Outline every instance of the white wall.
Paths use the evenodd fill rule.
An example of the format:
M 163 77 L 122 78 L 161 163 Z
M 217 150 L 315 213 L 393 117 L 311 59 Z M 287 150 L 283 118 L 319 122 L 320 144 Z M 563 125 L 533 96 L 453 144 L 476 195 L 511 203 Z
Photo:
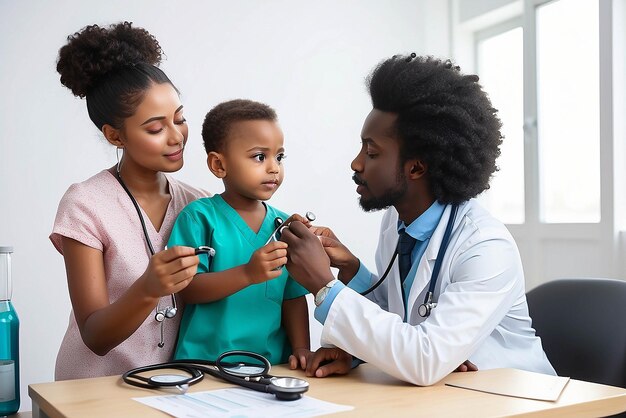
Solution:
M 21 348 L 22 410 L 30 410 L 27 384 L 52 380 L 55 358 L 70 312 L 63 260 L 48 240 L 59 200 L 70 184 L 81 181 L 114 163 L 115 155 L 88 119 L 85 104 L 61 86 L 55 66 L 58 51 L 68 35 L 91 23 L 106 24 L 127 20 L 146 28 L 158 38 L 168 59 L 161 65 L 181 91 L 191 132 L 184 167 L 175 177 L 217 193 L 222 185 L 207 172 L 200 136 L 203 114 L 220 101 L 241 97 L 264 101 L 276 108 L 286 137 L 286 181 L 271 203 L 289 212 L 315 211 L 319 224 L 329 224 L 352 250 L 371 266 L 381 214 L 365 214 L 359 209 L 349 164 L 359 148 L 361 123 L 371 107 L 364 85 L 364 77 L 379 60 L 398 52 L 424 53 L 424 22 L 433 27 L 432 15 L 421 13 L 432 0 L 352 1 L 215 1 L 191 2 L 111 0 L 107 2 L 0 0 L 0 245 L 14 245 L 14 304 L 21 319 Z M 446 18 L 435 8 L 435 18 Z M 446 39 L 438 48 L 447 49 Z

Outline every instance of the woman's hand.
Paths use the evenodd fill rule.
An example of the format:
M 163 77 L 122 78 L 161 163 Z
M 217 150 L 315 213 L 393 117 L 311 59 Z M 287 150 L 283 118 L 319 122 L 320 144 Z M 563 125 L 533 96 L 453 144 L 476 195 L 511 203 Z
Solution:
M 197 267 L 199 263 L 199 259 L 195 254 L 194 248 L 182 246 L 176 246 L 154 254 L 150 260 L 146 270 L 139 280 L 143 280 L 143 288 L 146 295 L 152 298 L 157 298 L 178 292 L 186 287 L 190 283 L 197 271 Z
M 287 263 L 287 243 L 280 241 L 274 241 L 256 250 L 252 255 L 248 263 L 244 267 L 244 273 L 250 284 L 261 283 L 279 277 L 282 273 L 280 268 Z

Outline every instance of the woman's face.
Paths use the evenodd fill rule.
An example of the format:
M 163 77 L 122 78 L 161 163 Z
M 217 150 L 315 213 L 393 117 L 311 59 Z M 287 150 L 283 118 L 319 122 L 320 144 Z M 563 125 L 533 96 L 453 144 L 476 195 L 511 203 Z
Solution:
M 120 137 L 124 146 L 124 165 L 132 165 L 140 169 L 146 169 L 153 171 L 175 172 L 183 166 L 183 154 L 188 135 L 188 128 L 183 113 L 183 107 L 177 92 L 169 82 L 161 84 L 153 84 L 145 93 L 143 99 L 137 107 L 135 114 L 124 121 L 124 126 L 120 131 Z

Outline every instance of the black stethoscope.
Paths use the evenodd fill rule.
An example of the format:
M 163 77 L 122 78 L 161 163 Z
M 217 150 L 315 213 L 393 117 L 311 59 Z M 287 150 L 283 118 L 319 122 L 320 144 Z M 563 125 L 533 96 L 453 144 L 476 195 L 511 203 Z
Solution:
M 161 310 L 160 305 L 160 300 L 157 304 L 155 312 L 155 319 L 160 325 L 160 340 L 158 344 L 159 349 L 164 347 L 164 320 L 174 318 L 178 311 L 176 297 L 172 292 L 171 297 L 172 306 L 167 306 Z M 148 234 L 144 218 L 143 217 L 139 206 L 136 200 L 122 179 L 120 173 L 120 165 L 119 161 L 116 167 L 116 177 L 118 181 L 128 195 L 136 210 L 140 220 L 143 232 L 148 248 L 150 256 L 154 256 L 155 251 Z M 206 246 L 200 246 L 195 249 L 195 254 L 207 254 L 210 262 L 211 257 L 215 257 L 215 251 L 213 248 Z
M 430 280 L 429 288 L 423 303 L 418 308 L 418 314 L 422 317 L 428 317 L 433 309 L 437 304 L 437 302 L 433 302 L 433 297 L 442 262 L 449 243 L 454 223 L 458 209 L 458 204 L 453 204 L 451 210 L 444 234 L 437 256 Z M 365 291 L 360 293 L 362 295 L 367 295 L 378 287 L 386 278 L 390 271 L 399 252 L 400 239 L 397 244 L 391 259 L 385 271 L 380 279 L 375 284 Z
M 282 233 L 283 229 L 288 228 L 288 224 L 289 218 L 286 220 L 284 220 L 280 217 L 275 217 L 274 224 L 275 228 L 265 243 L 266 245 L 273 241 L 279 241 Z M 316 217 L 314 213 L 309 211 L 310 212 L 306 212 L 305 217 L 311 222 L 315 221 Z
M 270 362 L 262 355 L 252 352 L 235 350 L 223 353 L 214 362 L 194 359 L 177 361 L 135 368 L 124 373 L 122 377 L 124 382 L 134 386 L 151 389 L 176 388 L 184 394 L 190 386 L 201 381 L 206 373 L 237 385 L 261 392 L 273 394 L 278 400 L 289 401 L 300 399 L 310 386 L 307 381 L 299 378 L 283 376 L 273 376 L 269 374 L 271 367 Z M 158 374 L 147 377 L 141 374 L 147 372 L 167 369 L 177 370 L 187 374 Z

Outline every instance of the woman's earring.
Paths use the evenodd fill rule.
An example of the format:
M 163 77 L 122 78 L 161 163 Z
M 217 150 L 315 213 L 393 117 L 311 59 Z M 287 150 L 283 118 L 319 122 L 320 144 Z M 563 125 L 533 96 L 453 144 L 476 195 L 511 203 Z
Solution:
M 123 148 L 121 147 L 117 147 L 116 150 L 117 163 L 116 170 L 119 175 L 120 171 L 121 163 L 122 158 L 120 157 L 120 151 L 122 151 L 122 156 L 123 158 Z

